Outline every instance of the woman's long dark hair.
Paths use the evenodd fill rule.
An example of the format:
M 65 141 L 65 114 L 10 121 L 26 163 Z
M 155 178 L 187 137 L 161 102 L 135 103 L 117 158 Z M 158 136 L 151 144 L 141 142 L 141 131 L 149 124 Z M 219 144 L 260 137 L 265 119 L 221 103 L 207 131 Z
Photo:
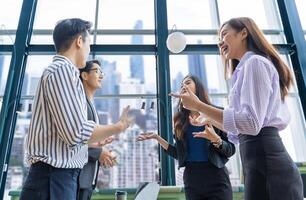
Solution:
M 247 38 L 247 46 L 248 50 L 252 51 L 257 54 L 265 57 L 271 60 L 275 67 L 279 75 L 279 82 L 281 91 L 281 95 L 282 101 L 288 93 L 291 85 L 293 81 L 291 73 L 288 66 L 282 61 L 275 48 L 266 40 L 262 31 L 258 27 L 254 21 L 250 18 L 244 17 L 239 18 L 233 18 L 226 22 L 221 26 L 220 31 L 225 25 L 229 25 L 232 28 L 238 32 L 242 31 L 245 28 L 248 33 Z M 232 74 L 239 63 L 239 61 L 235 59 L 228 60 L 224 59 L 225 67 L 226 72 L 229 68 Z
M 177 139 L 182 140 L 184 139 L 184 134 L 189 124 L 189 118 L 190 110 L 188 110 L 184 108 L 182 103 L 181 100 L 179 100 L 178 105 L 178 112 L 175 113 L 174 118 L 174 132 Z M 195 84 L 195 91 L 196 89 L 195 95 L 203 102 L 210 105 L 211 104 L 208 97 L 208 94 L 201 81 L 199 78 L 193 75 L 188 75 L 183 79 L 182 84 L 185 79 L 190 78 Z

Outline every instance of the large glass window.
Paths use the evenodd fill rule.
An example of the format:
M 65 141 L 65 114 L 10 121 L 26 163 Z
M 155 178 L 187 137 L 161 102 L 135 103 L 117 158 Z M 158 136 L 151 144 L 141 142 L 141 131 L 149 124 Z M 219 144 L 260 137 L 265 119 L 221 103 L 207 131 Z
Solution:
M 111 0 L 100 0 L 99 6 L 98 25 L 98 29 L 154 29 L 154 1 L 152 0 L 147 1 L 139 0 L 128 0 L 130 1 L 122 0 L 113 1 Z
M 45 0 L 38 0 L 36 13 L 34 21 L 33 32 L 31 39 L 31 43 L 38 44 L 53 44 L 52 35 L 52 31 L 58 21 L 67 18 L 79 18 L 90 21 L 94 24 L 95 18 L 95 11 L 96 1 L 92 1 L 74 0 L 75 1 L 67 0 L 55 0 L 51 1 Z
M 150 55 L 134 55 L 124 56 L 120 55 L 116 56 L 112 55 L 113 56 L 97 56 L 96 59 L 102 60 L 102 68 L 105 73 L 104 84 L 102 89 L 98 93 L 109 95 L 124 94 L 156 94 L 156 68 L 155 57 Z
M 302 9 L 306 7 L 306 1 L 304 0 L 295 0 L 296 6 L 298 10 L 299 16 L 301 22 L 305 37 L 305 41 L 306 39 L 306 14 L 304 10 Z
M 7 81 L 7 79 L 9 68 L 11 57 L 11 55 L 0 54 L 0 110 L 1 112 L 2 106 L 4 93 Z
M 277 4 L 275 0 L 268 0 L 270 1 L 262 0 L 233 0 L 229 1 L 225 0 L 218 0 L 220 19 L 221 23 L 222 23 L 232 18 L 237 17 L 241 17 L 243 16 L 252 18 L 256 23 L 260 29 L 265 30 L 264 31 L 267 36 L 267 38 L 270 42 L 275 44 L 284 43 L 284 37 L 280 17 L 278 12 L 278 8 Z
M 77 17 L 93 22 L 93 32 L 91 36 L 91 44 L 98 45 L 99 52 L 92 52 L 89 59 L 93 57 L 100 60 L 102 64 L 102 70 L 105 74 L 101 89 L 97 91 L 94 100 L 101 124 L 109 124 L 116 123 L 123 108 L 127 105 L 131 105 L 131 114 L 135 119 L 134 125 L 116 138 L 114 142 L 105 147 L 117 155 L 118 165 L 109 169 L 101 167 L 97 188 L 126 188 L 137 187 L 140 182 L 160 181 L 159 168 L 161 164 L 159 158 L 159 146 L 155 140 L 140 142 L 136 142 L 136 136 L 143 132 L 158 132 L 158 120 L 159 114 L 157 110 L 157 85 L 164 88 L 164 85 L 157 84 L 156 67 L 163 69 L 164 66 L 156 66 L 156 60 L 165 58 L 154 51 L 156 30 L 155 23 L 155 0 L 97 0 L 93 1 L 71 0 L 38 0 L 34 23 L 30 49 L 38 44 L 44 44 L 38 47 L 45 51 L 46 45 L 53 44 L 52 31 L 57 21 L 67 18 Z M 172 92 L 179 92 L 182 79 L 188 74 L 197 75 L 201 80 L 208 91 L 211 102 L 215 105 L 224 107 L 228 105 L 228 95 L 229 87 L 228 83 L 224 78 L 224 68 L 217 51 L 207 52 L 207 44 L 217 44 L 217 31 L 222 23 L 234 17 L 246 16 L 253 18 L 264 32 L 267 39 L 274 44 L 286 44 L 282 25 L 276 0 L 210 0 L 206 1 L 196 0 L 166 0 L 167 6 L 167 23 L 169 32 L 178 29 L 185 33 L 188 45 L 197 46 L 196 51 L 192 48 L 187 48 L 184 53 L 169 55 L 170 67 L 170 80 L 161 80 L 160 84 L 170 82 Z M 6 183 L 6 191 L 21 189 L 28 167 L 24 161 L 24 138 L 28 131 L 32 109 L 32 105 L 38 82 L 43 71 L 52 61 L 53 52 L 39 52 L 35 51 L 28 54 L 21 95 L 21 107 L 19 108 Z M 295 162 L 306 162 L 305 134 L 306 130 L 304 116 L 298 91 L 295 80 L 294 86 L 290 90 L 286 101 L 291 115 L 291 121 L 288 127 L 280 133 L 286 148 Z M 2 0 L 0 10 L 0 110 L 6 84 L 12 52 L 7 53 L 2 50 L 3 44 L 13 45 L 21 7 L 23 0 Z M 233 187 L 242 185 L 241 166 L 238 151 L 227 164 Z M 295 0 L 306 39 L 306 17 L 302 8 L 306 7 L 304 0 Z M 183 185 L 183 169 L 178 170 L 176 166 L 176 185 Z M 148 47 L 152 47 L 152 52 L 135 52 L 135 48 Z M 177 110 L 178 99 L 172 98 L 172 116 Z M 289 55 L 283 54 L 282 58 L 293 70 Z M 108 50 L 107 55 L 100 55 L 100 49 L 104 44 Z M 124 53 L 120 52 L 117 45 L 124 45 Z
M 116 137 L 115 141 L 103 148 L 105 148 L 112 151 L 117 157 L 118 165 L 111 168 L 105 168 L 101 167 L 99 175 L 98 184 L 98 189 L 107 188 L 119 188 L 117 187 L 126 188 L 137 187 L 142 182 L 153 182 L 159 181 L 158 148 L 158 143 L 154 140 L 149 140 L 140 142 L 136 141 L 136 137 L 140 134 L 146 132 L 157 132 L 157 113 L 155 105 L 156 105 L 156 99 L 149 98 L 142 98 L 132 99 L 128 98 L 124 99 L 116 98 L 100 98 L 97 96 L 95 100 L 95 104 L 100 120 L 100 124 L 106 124 L 115 123 L 114 118 L 118 119 L 118 117 L 122 110 L 126 105 L 130 105 L 131 109 L 130 114 L 135 120 L 134 124 L 123 133 Z M 144 103 L 145 104 L 144 109 L 141 109 Z
M 168 21 L 168 28 L 171 30 L 174 24 L 179 29 L 211 29 L 216 28 L 213 21 L 216 20 L 214 14 L 213 16 L 214 11 L 210 1 L 193 0 L 192 4 L 194 5 L 187 7 L 185 6 L 191 3 L 187 0 L 169 0 L 167 1 Z
M 18 25 L 19 15 L 21 8 L 22 4 L 22 0 L 3 0 L 2 2 L 1 0 L 0 13 L 0 45 L 3 44 L 13 44 L 15 40 L 16 30 Z

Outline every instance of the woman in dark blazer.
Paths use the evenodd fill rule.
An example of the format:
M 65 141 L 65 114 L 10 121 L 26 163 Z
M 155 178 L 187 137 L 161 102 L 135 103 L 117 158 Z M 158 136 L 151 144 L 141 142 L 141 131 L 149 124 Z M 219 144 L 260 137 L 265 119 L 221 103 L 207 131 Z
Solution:
M 188 200 L 208 200 L 213 199 L 228 200 L 232 200 L 232 191 L 228 173 L 225 167 L 225 163 L 227 162 L 229 157 L 235 153 L 235 146 L 227 139 L 226 134 L 208 124 L 207 126 L 199 125 L 199 113 L 185 109 L 180 101 L 178 107 L 178 111 L 174 117 L 174 136 L 176 143 L 175 145 L 171 145 L 157 134 L 155 133 L 147 133 L 139 135 L 137 139 L 139 140 L 156 139 L 163 148 L 167 154 L 178 160 L 179 167 L 185 167 L 183 179 L 186 198 Z M 210 104 L 207 93 L 204 88 L 200 80 L 195 76 L 187 75 L 182 82 L 182 87 L 189 87 L 200 100 L 206 103 Z M 186 90 L 182 88 L 181 94 L 186 92 Z

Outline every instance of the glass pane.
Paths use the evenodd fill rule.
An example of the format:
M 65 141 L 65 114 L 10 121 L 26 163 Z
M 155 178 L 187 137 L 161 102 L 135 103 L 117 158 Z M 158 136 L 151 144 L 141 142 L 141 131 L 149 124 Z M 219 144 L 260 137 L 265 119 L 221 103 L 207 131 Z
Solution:
M 293 84 L 290 88 L 289 92 L 292 93 L 298 93 L 297 82 L 296 84 L 296 79 L 293 67 L 291 61 L 290 56 L 287 54 L 281 54 L 280 56 L 281 58 L 290 69 L 293 76 Z
M 94 24 L 95 18 L 95 11 L 96 1 L 71 0 L 55 0 L 51 1 L 45 0 L 39 0 L 37 4 L 36 14 L 35 16 L 33 29 L 44 29 L 53 30 L 55 26 L 57 21 L 67 18 L 79 18 L 90 21 Z M 31 40 L 36 42 L 35 43 L 43 43 L 43 41 L 50 41 L 47 43 L 52 43 L 52 34 L 43 36 L 39 35 L 33 33 Z M 41 40 L 34 37 L 43 37 Z M 44 38 L 49 36 L 49 39 Z M 59 13 L 61 14 L 55 14 L 55 12 Z M 38 42 L 37 41 L 42 41 Z
M 306 31 L 306 13 L 304 9 L 306 8 L 306 1 L 304 0 L 295 0 L 296 6 L 298 10 L 299 15 L 303 30 Z
M 155 36 L 153 35 L 98 35 L 96 44 L 155 44 Z
M 306 160 L 306 148 L 305 143 L 306 145 L 305 134 L 306 132 L 305 121 L 299 97 L 289 96 L 291 97 L 287 97 L 286 101 L 289 109 L 291 118 L 289 126 L 284 130 L 280 132 L 280 135 L 287 150 L 290 155 L 295 162 L 305 162 Z
M 37 56 L 29 56 L 27 60 L 27 65 L 24 77 L 22 89 L 22 95 L 29 95 L 34 96 L 36 92 L 37 86 L 43 71 L 52 61 L 53 56 L 41 55 Z
M 15 36 L 9 34 L 10 30 L 16 30 L 17 28 L 22 5 L 23 0 L 3 0 L 1 1 L 0 12 L 0 45 L 4 43 L 5 44 L 13 44 L 14 42 Z M 8 38 L 3 38 L 5 37 L 10 37 Z
M 234 17 L 239 17 L 243 16 L 252 18 L 257 24 L 261 29 L 281 29 L 281 24 L 280 19 L 278 13 L 278 8 L 276 2 L 273 0 L 268 1 L 264 0 L 230 0 L 232 1 L 224 0 L 218 0 L 219 11 L 220 15 L 221 24 L 226 21 Z
M 213 35 L 186 35 L 186 41 L 187 39 L 186 43 L 189 44 L 217 44 L 218 40 L 218 38 L 217 34 Z
M 4 94 L 5 89 L 8 75 L 9 68 L 11 59 L 11 55 L 6 55 L 0 54 L 0 96 L 2 97 Z
M 208 88 L 208 93 L 225 93 L 227 90 L 226 83 L 224 79 L 224 69 L 220 59 L 220 55 L 209 55 L 193 54 L 188 55 L 170 55 L 170 66 L 171 88 L 172 92 L 178 92 L 180 89 L 181 82 L 186 75 L 190 74 L 198 76 L 203 82 L 204 86 Z
M 169 27 L 170 31 L 172 29 L 174 24 L 175 24 L 177 29 L 211 29 L 215 27 L 214 24 L 213 20 L 215 20 L 213 15 L 212 17 L 212 9 L 210 3 L 209 5 L 209 1 L 195 0 L 192 1 L 192 7 L 190 4 L 190 1 L 186 0 L 168 0 L 167 3 L 168 29 Z M 189 5 L 188 7 L 185 6 Z
M 4 94 L 7 80 L 9 68 L 11 59 L 11 55 L 4 55 L 0 54 L 0 111 L 1 113 L 3 98 Z
M 31 44 L 52 44 L 52 45 L 54 44 L 53 39 L 53 35 L 51 34 L 42 35 L 40 34 L 33 34 L 31 38 Z M 93 41 L 93 36 L 91 33 L 90 38 L 90 42 L 92 45 Z
M 99 115 L 101 124 L 107 124 L 116 122 L 123 108 L 128 105 L 131 105 L 130 116 L 134 117 L 135 121 L 132 127 L 131 127 L 117 137 L 115 141 L 105 147 L 113 152 L 117 157 L 118 164 L 112 168 L 100 168 L 99 174 L 98 185 L 97 184 L 98 189 L 107 188 L 115 188 L 119 187 L 126 188 L 130 188 L 137 187 L 140 182 L 159 182 L 158 151 L 159 153 L 158 144 L 155 140 L 149 140 L 141 142 L 137 142 L 136 139 L 137 135 L 144 132 L 157 132 L 158 129 L 157 124 L 157 113 L 156 106 L 151 106 L 153 101 L 153 105 L 156 105 L 156 99 L 121 99 L 115 98 L 99 99 L 98 96 L 95 100 L 95 104 Z M 147 106 L 143 109 L 141 109 L 143 102 L 145 102 Z
M 105 74 L 102 89 L 97 92 L 97 94 L 104 94 L 108 95 L 121 94 L 156 94 L 156 64 L 155 57 L 150 55 L 139 55 L 123 56 L 119 55 L 117 56 L 97 56 L 97 60 L 98 59 L 102 60 L 102 69 Z
M 130 56 L 98 56 L 95 58 L 101 60 L 102 65 L 102 69 L 105 74 L 103 81 L 103 87 L 96 92 L 97 95 L 135 94 L 156 94 L 156 67 L 155 60 L 154 56 L 144 55 L 132 55 Z M 29 56 L 23 84 L 23 88 L 22 95 L 35 95 L 36 88 L 40 77 L 43 71 L 52 61 L 52 56 L 40 55 L 35 56 Z
M 185 43 L 190 44 L 217 44 L 218 42 L 218 38 L 217 34 L 207 35 L 197 35 L 191 34 L 193 35 L 185 34 L 187 42 Z M 283 34 L 279 34 L 274 35 L 266 34 L 265 36 L 268 41 L 272 44 L 284 44 L 285 42 L 285 38 Z M 182 32 L 184 32 L 183 30 Z
M 25 156 L 24 142 L 25 136 L 28 131 L 30 122 L 31 114 L 27 109 L 32 100 L 21 100 L 22 108 L 21 112 L 18 112 L 17 119 L 14 136 L 13 143 L 12 143 L 10 159 L 9 164 L 7 176 L 5 188 L 5 195 L 4 199 L 10 199 L 7 195 L 9 191 L 16 190 L 21 190 L 23 183 L 25 180 L 25 176 L 28 172 L 29 169 L 27 164 L 25 163 L 25 159 L 24 154 Z
M 115 2 L 111 0 L 101 0 L 99 6 L 98 25 L 98 29 L 154 29 L 154 1 L 152 0 L 145 1 L 141 0 L 128 0 L 130 1 L 122 0 L 116 0 Z

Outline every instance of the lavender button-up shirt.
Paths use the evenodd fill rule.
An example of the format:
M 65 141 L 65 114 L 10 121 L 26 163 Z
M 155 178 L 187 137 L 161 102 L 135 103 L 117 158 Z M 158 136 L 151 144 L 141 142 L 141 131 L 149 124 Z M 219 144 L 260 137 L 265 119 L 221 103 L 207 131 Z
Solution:
M 266 58 L 249 51 L 250 52 L 245 53 L 240 61 L 233 74 L 231 82 L 231 89 L 229 95 L 229 107 L 224 110 L 223 115 L 223 122 L 224 129 L 228 134 L 229 139 L 234 143 L 238 143 L 238 134 L 257 135 L 263 127 L 271 126 L 279 129 L 277 130 L 284 130 L 290 121 L 290 115 L 286 104 L 281 100 L 281 96 L 279 82 L 279 76 L 277 71 L 272 62 Z

